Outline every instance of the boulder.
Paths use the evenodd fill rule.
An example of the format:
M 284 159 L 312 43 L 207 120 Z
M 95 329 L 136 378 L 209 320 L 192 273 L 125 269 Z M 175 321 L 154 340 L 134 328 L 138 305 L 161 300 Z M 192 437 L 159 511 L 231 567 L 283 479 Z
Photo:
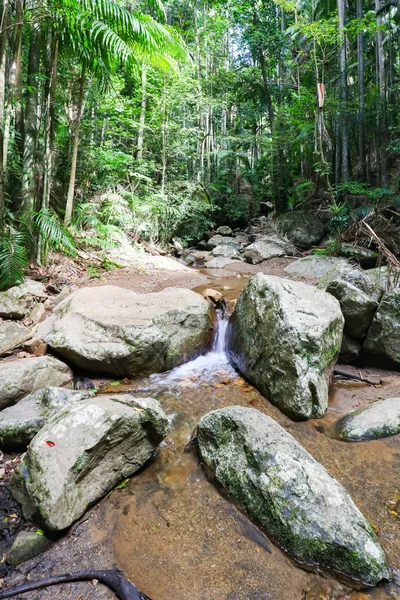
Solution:
M 290 276 L 297 277 L 307 277 L 320 278 L 328 272 L 334 267 L 339 265 L 342 266 L 350 265 L 346 260 L 334 257 L 322 255 L 312 255 L 294 261 L 287 266 L 285 270 Z
M 34 391 L 50 386 L 62 387 L 71 384 L 73 380 L 73 374 L 70 368 L 59 360 L 49 356 L 43 356 L 0 362 L 0 410 L 8 406 L 16 403 L 28 394 Z
M 246 261 L 251 264 L 257 264 L 272 257 L 283 256 L 287 253 L 286 245 L 282 242 L 269 238 L 262 238 L 246 247 L 244 255 Z
M 0 292 L 0 317 L 8 319 L 24 319 L 36 302 L 36 295 L 45 295 L 45 289 L 44 285 L 36 281 L 27 279 L 19 285 L 15 286 L 4 292 Z
M 225 267 L 225 266 L 230 265 L 237 263 L 237 261 L 235 261 L 229 258 L 225 258 L 220 256 L 221 257 L 216 257 L 211 260 L 206 262 L 204 266 L 206 267 L 204 268 L 221 269 Z
M 233 233 L 232 229 L 228 226 L 220 226 L 216 231 L 217 234 L 224 236 L 232 236 L 233 234 Z
M 197 431 L 197 438 L 201 457 L 210 472 L 229 494 L 278 544 L 298 561 L 306 565 L 319 565 L 366 585 L 376 585 L 379 581 L 390 578 L 390 570 L 383 551 L 371 526 L 365 519 L 343 487 L 283 428 L 271 418 L 252 408 L 231 406 L 210 412 L 200 420 Z
M 338 360 L 339 364 L 351 364 L 357 361 L 361 354 L 362 350 L 362 345 L 359 341 L 352 338 L 345 333 L 343 335 L 342 344 Z
M 224 245 L 228 245 L 236 249 L 236 250 L 240 250 L 241 246 L 233 237 L 223 236 L 218 234 L 211 237 L 208 241 L 206 245 L 206 250 L 212 250 L 218 246 Z
M 347 243 L 343 243 L 341 246 L 341 255 L 358 263 L 361 267 L 365 269 L 369 269 L 375 267 L 378 257 L 378 253 L 375 251 L 363 246 L 360 246 Z
M 202 292 L 202 295 L 206 300 L 211 302 L 215 307 L 219 307 L 223 304 L 224 300 L 222 293 L 218 291 L 211 288 L 208 288 Z
M 10 346 L 14 343 L 17 343 L 18 340 L 29 334 L 30 330 L 21 323 L 13 321 L 4 321 L 0 323 L 0 348 L 6 346 Z
M 241 246 L 245 246 L 249 245 L 251 241 L 249 236 L 247 234 L 240 232 L 235 235 L 235 239 Z
M 37 556 L 47 550 L 51 544 L 51 542 L 42 532 L 38 533 L 35 531 L 20 531 L 17 535 L 11 547 L 6 555 L 6 559 L 9 564 L 14 567 Z
M 365 342 L 364 347 L 365 352 L 372 357 L 377 358 L 386 362 L 389 360 L 395 367 L 400 367 L 400 288 L 396 288 L 384 294 L 382 300 L 374 317 Z
M 353 268 L 339 265 L 335 267 L 321 278 L 318 287 L 324 290 L 335 297 L 339 302 L 345 321 L 344 331 L 351 337 L 358 340 L 364 340 L 378 306 L 381 295 L 380 291 L 375 285 L 365 272 L 358 268 Z
M 255 387 L 286 414 L 295 419 L 320 418 L 326 411 L 331 373 L 341 346 L 343 329 L 343 318 L 338 301 L 332 296 L 309 285 L 259 273 L 251 279 L 240 296 L 228 327 L 228 350 L 232 362 Z
M 236 260 L 243 260 L 243 258 L 241 254 L 232 246 L 226 245 L 221 245 L 219 246 L 218 246 L 212 250 L 212 255 L 215 257 L 222 257 L 231 259 Z
M 374 402 L 368 407 L 353 411 L 339 419 L 335 424 L 335 431 L 340 439 L 350 441 L 366 441 L 378 439 L 400 434 L 400 397 Z
M 14 472 L 11 479 L 11 489 L 15 498 L 21 505 L 26 518 L 38 518 L 49 531 L 63 531 L 83 515 L 86 510 L 122 481 L 140 469 L 151 457 L 169 429 L 169 422 L 159 403 L 151 398 L 135 398 L 129 395 L 101 396 L 75 403 L 69 408 L 54 415 L 33 439 L 25 456 Z
M 38 334 L 55 352 L 82 368 L 95 372 L 107 373 L 124 377 L 146 376 L 150 374 L 169 370 L 201 354 L 210 347 L 213 330 L 213 309 L 199 294 L 187 289 L 168 288 L 160 292 L 147 294 L 137 294 L 129 290 L 107 285 L 100 287 L 82 288 L 74 292 L 56 307 L 51 318 L 44 321 L 39 329 Z
M 305 211 L 292 211 L 279 217 L 278 221 L 280 231 L 297 247 L 303 249 L 308 249 L 319 244 L 325 233 L 325 226 L 320 219 L 311 212 Z
M 366 272 L 368 276 L 372 279 L 375 284 L 382 292 L 386 292 L 393 288 L 399 287 L 400 283 L 400 278 L 396 273 L 392 271 L 388 274 L 388 270 L 387 267 L 379 267 L 381 268 L 368 269 Z
M 55 387 L 48 387 L 33 392 L 21 400 L 15 405 L 7 408 L 0 412 L 0 448 L 7 450 L 23 450 L 51 417 L 61 410 L 67 408 L 73 403 L 93 396 L 95 392 L 90 390 L 82 391 L 78 391 Z

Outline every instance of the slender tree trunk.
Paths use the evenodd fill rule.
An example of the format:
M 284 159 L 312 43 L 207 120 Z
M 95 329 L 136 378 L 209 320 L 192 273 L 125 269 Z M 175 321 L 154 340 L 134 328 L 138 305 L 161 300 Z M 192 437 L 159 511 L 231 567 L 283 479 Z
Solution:
M 76 120 L 72 154 L 71 169 L 65 214 L 64 223 L 67 227 L 70 224 L 72 215 L 75 187 L 77 162 L 79 139 L 80 125 L 82 114 L 84 96 L 85 78 L 85 64 L 83 64 L 81 73 L 79 95 L 78 100 Z
M 22 212 L 33 212 L 36 207 L 36 193 L 35 170 L 36 149 L 38 130 L 38 82 L 37 78 L 39 73 L 40 65 L 41 29 L 40 23 L 31 23 L 29 55 L 28 58 L 28 73 L 26 101 L 23 164 L 22 187 L 22 203 L 21 208 Z
M 162 105 L 162 168 L 161 189 L 161 193 L 164 194 L 165 192 L 166 177 L 167 161 L 167 126 L 166 107 L 166 103 L 165 92 L 166 94 L 165 82 L 164 84 L 163 98 Z
M 381 0 L 375 0 L 375 8 L 377 12 L 377 20 L 378 30 L 376 34 L 377 56 L 378 77 L 379 87 L 379 93 L 380 99 L 377 119 L 378 141 L 378 159 L 379 163 L 381 184 L 385 186 L 387 182 L 386 161 L 386 143 L 387 139 L 386 132 L 387 127 L 386 110 L 386 85 L 385 62 L 383 43 L 383 33 L 380 29 L 382 22 L 382 18 L 379 12 L 381 5 Z
M 4 138 L 3 133 L 5 110 L 5 97 L 6 75 L 7 53 L 7 30 L 9 15 L 9 4 L 8 0 L 3 0 L 3 7 L 1 21 L 0 25 L 2 33 L 0 33 L 0 224 L 2 221 L 4 216 L 5 206 L 5 174 L 3 164 L 3 142 Z
M 360 31 L 357 36 L 358 73 L 358 88 L 359 110 L 359 158 L 363 182 L 366 181 L 367 173 L 365 138 L 365 104 L 364 93 L 365 95 L 364 86 L 364 36 L 362 31 Z M 363 17 L 363 0 L 357 0 L 357 17 L 360 21 Z
M 54 101 L 56 88 L 57 78 L 58 50 L 58 41 L 54 32 L 50 30 L 47 51 L 47 59 L 48 63 L 47 67 L 48 83 L 46 90 L 46 109 L 44 131 L 45 154 L 44 173 L 42 207 L 47 209 L 50 204 L 50 199 L 52 179 L 53 156 L 54 134 Z
M 349 177 L 348 162 L 349 164 L 348 145 L 347 109 L 347 79 L 346 56 L 346 51 L 345 22 L 346 17 L 345 10 L 345 0 L 337 0 L 339 19 L 339 33 L 340 41 L 339 56 L 340 78 L 339 84 L 340 88 L 341 112 L 341 180 L 344 182 L 348 181 Z
M 142 84 L 141 93 L 142 97 L 141 102 L 141 111 L 140 116 L 138 133 L 137 150 L 136 159 L 141 160 L 143 156 L 143 150 L 144 134 L 146 113 L 147 101 L 147 83 L 146 66 L 144 62 L 142 65 Z

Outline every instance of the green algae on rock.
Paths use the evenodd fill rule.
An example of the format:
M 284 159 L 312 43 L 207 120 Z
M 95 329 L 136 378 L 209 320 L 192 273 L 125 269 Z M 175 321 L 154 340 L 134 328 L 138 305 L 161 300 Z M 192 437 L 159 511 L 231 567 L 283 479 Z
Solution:
M 368 407 L 353 411 L 339 419 L 335 424 L 335 431 L 339 438 L 348 441 L 364 441 L 373 440 L 400 434 L 400 397 L 374 402 Z
M 330 377 L 341 346 L 343 329 L 343 318 L 338 301 L 332 296 L 309 285 L 259 273 L 249 281 L 239 298 L 228 328 L 228 352 L 233 363 L 256 388 L 287 415 L 296 419 L 320 418 L 327 409 Z
M 383 550 L 372 527 L 365 519 L 343 487 L 287 432 L 271 418 L 254 409 L 236 406 L 232 406 L 210 412 L 200 420 L 197 431 L 197 439 L 201 457 L 209 471 L 228 493 L 276 542 L 299 562 L 308 565 L 322 566 L 363 585 L 372 586 L 384 579 L 390 579 L 391 575 Z
M 49 531 L 60 531 L 70 526 L 90 507 L 123 480 L 137 471 L 149 460 L 169 429 L 169 421 L 157 400 L 150 398 L 135 398 L 129 395 L 109 395 L 77 402 L 53 416 L 33 439 L 25 456 L 14 472 L 11 479 L 11 489 L 14 497 L 21 505 L 25 518 L 37 518 Z

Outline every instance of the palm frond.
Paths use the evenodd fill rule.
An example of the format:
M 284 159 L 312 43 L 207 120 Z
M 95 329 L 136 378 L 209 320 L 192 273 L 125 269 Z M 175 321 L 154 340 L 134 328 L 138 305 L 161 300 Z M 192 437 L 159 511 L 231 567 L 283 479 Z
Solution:
M 27 241 L 25 235 L 10 226 L 6 226 L 0 237 L 0 290 L 6 289 L 23 281 L 23 273 L 28 264 L 28 258 L 26 250 Z
M 75 256 L 76 253 L 74 239 L 65 227 L 61 223 L 57 215 L 49 209 L 42 208 L 39 212 L 33 214 L 32 219 L 35 226 L 44 240 L 50 248 L 55 249 L 71 256 Z

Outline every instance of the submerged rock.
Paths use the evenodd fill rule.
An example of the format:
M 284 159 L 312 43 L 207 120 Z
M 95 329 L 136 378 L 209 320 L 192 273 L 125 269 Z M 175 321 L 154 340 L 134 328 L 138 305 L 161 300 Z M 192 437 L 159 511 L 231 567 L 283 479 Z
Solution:
M 92 505 L 123 480 L 133 474 L 148 461 L 169 430 L 169 422 L 159 403 L 151 398 L 135 398 L 129 395 L 104 396 L 75 403 L 68 409 L 53 416 L 33 439 L 24 458 L 12 475 L 11 482 L 12 493 L 21 506 L 26 518 L 39 518 L 49 530 L 60 531 L 70 526 Z
M 0 409 L 4 408 L 17 402 L 31 392 L 50 386 L 54 386 L 61 387 L 72 383 L 73 378 L 73 374 L 70 368 L 59 360 L 49 356 L 42 356 L 3 362 L 0 363 Z
M 281 256 L 285 256 L 288 250 L 287 248 L 287 244 L 281 241 L 269 238 L 262 238 L 246 247 L 244 255 L 246 261 L 251 264 L 257 264 L 273 257 Z
M 34 294 L 45 295 L 45 289 L 44 285 L 36 281 L 27 279 L 19 285 L 15 286 L 4 292 L 0 292 L 0 317 L 8 319 L 23 319 L 29 312 L 36 302 Z
M 9 551 L 7 552 L 6 559 L 9 564 L 14 567 L 37 556 L 47 550 L 51 544 L 50 540 L 42 534 L 39 534 L 35 531 L 21 531 L 16 537 Z
M 285 269 L 288 274 L 295 277 L 307 277 L 320 278 L 328 272 L 334 267 L 339 265 L 346 266 L 350 264 L 346 260 L 334 257 L 322 255 L 313 255 L 299 259 L 289 264 Z
M 335 425 L 335 431 L 340 439 L 351 441 L 365 441 L 379 439 L 399 434 L 400 432 L 400 397 L 375 402 L 365 408 L 350 412 L 337 421 Z
M 372 528 L 357 508 L 345 490 L 295 439 L 273 420 L 254 409 L 234 406 L 207 413 L 200 421 L 197 432 L 198 445 L 202 459 L 215 478 L 225 489 L 275 541 L 298 561 L 307 565 L 321 565 L 364 585 L 375 585 L 383 579 L 389 579 L 391 575 L 384 553 Z
M 255 387 L 286 414 L 294 419 L 304 419 L 321 417 L 325 413 L 328 402 L 328 393 L 331 373 L 341 347 L 343 327 L 343 319 L 338 301 L 328 294 L 306 284 L 260 274 L 251 279 L 240 296 L 229 325 L 228 336 L 228 351 L 233 363 Z
M 46 388 L 36 391 L 23 398 L 15 405 L 5 409 L 0 412 L 0 447 L 7 450 L 11 450 L 24 449 L 45 424 L 48 419 L 61 410 L 68 407 L 71 403 L 92 397 L 95 391 L 78 391 L 54 387 L 46 387 Z
M 325 233 L 325 226 L 320 219 L 311 212 L 305 211 L 292 211 L 281 216 L 278 220 L 280 230 L 283 232 L 294 245 L 302 249 L 308 249 L 318 244 L 322 239 Z
M 371 324 L 367 338 L 364 344 L 364 350 L 370 357 L 377 358 L 383 361 L 390 361 L 395 367 L 400 367 L 400 288 L 396 288 L 389 292 L 385 293 Z
M 126 377 L 145 376 L 150 374 L 169 370 L 199 355 L 207 349 L 211 342 L 213 327 L 213 309 L 200 295 L 187 289 L 169 288 L 157 293 L 139 294 L 115 286 L 103 286 L 79 289 L 68 297 L 55 308 L 53 316 L 42 324 L 38 333 L 54 351 L 84 369 Z
M 335 297 L 339 302 L 345 321 L 344 331 L 351 337 L 362 341 L 366 336 L 379 303 L 381 293 L 372 280 L 360 269 L 347 266 L 337 266 L 323 276 L 319 283 L 319 287 Z

